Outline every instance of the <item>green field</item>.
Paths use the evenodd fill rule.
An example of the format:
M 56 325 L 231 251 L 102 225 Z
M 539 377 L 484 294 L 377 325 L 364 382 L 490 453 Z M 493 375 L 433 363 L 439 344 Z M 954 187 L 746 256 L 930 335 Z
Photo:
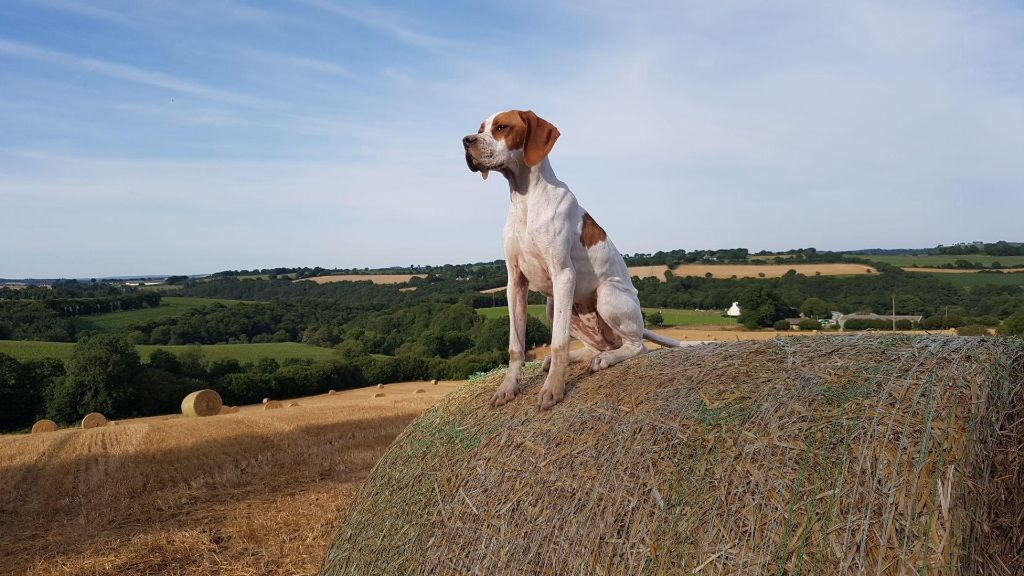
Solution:
M 218 303 L 230 306 L 241 303 L 243 301 L 186 297 L 176 297 L 164 296 L 161 301 L 161 306 L 157 308 L 148 308 L 76 317 L 74 320 L 76 328 L 81 331 L 116 332 L 130 326 L 164 319 L 181 315 L 193 309 Z
M 719 312 L 670 309 L 644 308 L 644 313 L 660 312 L 664 320 L 664 326 L 668 327 L 677 326 L 735 325 L 736 319 L 722 316 Z M 506 307 L 476 309 L 477 313 L 488 318 L 495 318 L 509 315 Z M 539 304 L 532 304 L 528 306 L 529 314 L 547 323 L 545 305 Z
M 249 344 L 221 344 L 200 346 L 205 360 L 210 361 L 227 358 L 234 358 L 243 363 L 255 361 L 262 357 L 270 357 L 280 361 L 289 358 L 296 358 L 322 360 L 337 358 L 335 350 L 298 343 L 288 342 L 283 343 Z M 22 341 L 0 341 L 0 352 L 21 360 L 48 358 L 58 358 L 64 360 L 70 357 L 74 348 L 74 343 Z M 169 345 L 141 345 L 136 347 L 143 361 L 147 361 L 153 350 L 162 349 L 176 354 L 193 347 L 188 345 L 173 346 Z
M 1024 273 L 961 273 L 923 272 L 919 274 L 929 274 L 945 282 L 961 287 L 990 286 L 1024 286 Z
M 958 260 L 965 260 L 972 263 L 979 263 L 987 267 L 994 262 L 1000 262 L 1003 267 L 1024 267 L 1024 256 L 992 256 L 980 254 L 970 255 L 941 255 L 929 254 L 927 255 L 850 255 L 857 257 L 899 266 L 935 267 L 944 264 L 952 264 Z

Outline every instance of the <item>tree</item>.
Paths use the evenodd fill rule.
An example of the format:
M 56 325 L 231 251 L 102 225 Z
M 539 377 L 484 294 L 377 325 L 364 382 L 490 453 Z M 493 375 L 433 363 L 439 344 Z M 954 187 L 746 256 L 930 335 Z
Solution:
M 785 318 L 790 309 L 786 307 L 778 293 L 771 286 L 764 284 L 754 284 L 745 289 L 741 295 L 739 300 L 742 311 L 738 321 L 748 328 L 753 329 L 772 326 L 774 322 Z
M 789 321 L 785 319 L 782 319 L 774 322 L 773 327 L 776 331 L 788 331 L 791 329 L 791 325 Z
M 1016 312 L 1004 320 L 997 329 L 997 333 L 1002 336 L 1024 336 L 1024 309 L 1021 309 Z
M 800 307 L 800 313 L 809 318 L 815 318 L 817 319 L 830 317 L 831 307 L 828 303 L 821 299 L 816 297 L 810 297 L 805 300 Z
M 77 419 L 89 412 L 99 412 L 109 417 L 120 417 L 131 416 L 137 413 L 137 383 L 143 370 L 137 351 L 123 337 L 109 334 L 100 334 L 78 343 L 67 363 L 67 375 L 47 389 L 47 413 L 55 420 L 67 423 Z
M 645 320 L 648 325 L 654 327 L 660 327 L 664 325 L 664 320 L 663 315 L 659 312 L 655 312 L 645 315 Z

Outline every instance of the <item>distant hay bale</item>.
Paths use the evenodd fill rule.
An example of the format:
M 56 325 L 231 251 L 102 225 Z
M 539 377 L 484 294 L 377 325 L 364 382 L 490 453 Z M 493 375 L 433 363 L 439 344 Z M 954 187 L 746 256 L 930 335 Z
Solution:
M 264 398 L 262 401 L 263 404 L 266 404 L 270 402 L 271 400 L 268 398 Z
M 421 394 L 426 392 L 426 390 L 422 389 L 416 389 L 414 392 L 414 394 Z
M 437 379 L 433 379 L 432 381 L 431 379 L 431 384 L 436 386 L 437 384 L 438 386 L 438 381 Z
M 384 388 L 384 384 L 382 383 L 380 384 L 378 384 L 377 387 L 378 389 L 382 389 Z
M 536 395 L 546 375 L 535 367 L 524 371 L 522 395 L 503 407 L 492 409 L 488 401 L 503 377 L 500 372 L 457 389 L 405 429 L 384 455 L 345 514 L 320 572 L 321 576 L 405 574 L 844 574 L 1015 575 L 1024 555 L 1024 341 L 992 338 L 918 337 L 896 334 L 774 339 L 657 350 L 588 376 L 585 366 L 573 366 L 565 400 L 550 411 L 537 412 Z
M 297 401 L 293 401 L 288 404 L 288 407 L 299 407 L 300 405 Z
M 181 412 L 184 416 L 193 417 L 202 417 L 213 416 L 219 414 L 223 405 L 221 397 L 216 391 L 209 389 L 202 389 L 189 394 L 181 401 Z
M 31 433 L 34 434 L 42 433 L 53 432 L 57 430 L 57 426 L 55 422 L 51 420 L 46 419 L 42 419 L 36 422 L 35 422 L 31 429 Z
M 239 411 L 239 407 L 225 406 L 220 407 L 219 414 L 224 415 L 238 413 Z
M 279 409 L 283 407 L 282 402 L 275 400 L 269 400 L 263 404 L 265 410 Z
M 84 429 L 88 429 L 107 426 L 108 421 L 104 415 L 94 412 L 86 415 L 81 422 L 81 427 Z
M 328 391 L 328 395 L 336 395 L 337 393 L 334 389 Z
M 373 398 L 380 398 L 385 396 L 385 393 L 381 392 L 377 392 L 379 393 L 375 393 L 370 397 Z

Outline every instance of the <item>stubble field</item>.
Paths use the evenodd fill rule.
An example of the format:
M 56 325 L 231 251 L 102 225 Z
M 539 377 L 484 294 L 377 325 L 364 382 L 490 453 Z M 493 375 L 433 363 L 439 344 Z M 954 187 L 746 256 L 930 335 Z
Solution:
M 114 426 L 89 430 L 71 429 L 44 434 L 0 435 L 0 574 L 69 575 L 179 574 L 244 575 L 316 574 L 339 513 L 351 501 L 363 479 L 400 430 L 458 383 L 413 382 L 298 399 L 300 406 L 264 411 L 262 406 L 243 407 L 239 413 L 205 418 L 162 416 L 117 422 Z M 381 398 L 370 398 L 376 391 L 386 394 Z

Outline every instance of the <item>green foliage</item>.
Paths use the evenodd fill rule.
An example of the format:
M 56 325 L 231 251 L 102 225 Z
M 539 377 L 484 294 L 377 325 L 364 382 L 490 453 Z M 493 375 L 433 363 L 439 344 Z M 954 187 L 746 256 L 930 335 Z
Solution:
M 111 335 L 98 335 L 77 344 L 71 358 L 66 364 L 67 374 L 48 389 L 47 408 L 48 416 L 58 422 L 67 423 L 78 419 L 88 412 L 99 412 L 109 417 L 120 418 L 137 414 L 137 400 L 140 392 L 138 383 L 143 369 L 137 351 L 124 338 Z
M 650 327 L 662 327 L 664 324 L 664 319 L 663 315 L 659 312 L 652 312 L 644 315 L 645 324 Z
M 763 284 L 757 284 L 748 287 L 739 297 L 740 306 L 742 311 L 739 322 L 748 328 L 753 329 L 772 326 L 778 320 L 783 319 L 792 311 L 784 303 L 779 295 L 771 286 Z
M 800 307 L 800 313 L 808 318 L 816 318 L 818 319 L 830 317 L 832 308 L 828 303 L 821 299 L 816 297 L 811 297 L 804 300 Z
M 1022 308 L 1005 319 L 999 326 L 997 330 L 997 333 L 1002 336 L 1024 336 L 1024 308 Z
M 798 328 L 803 331 L 821 330 L 822 326 L 821 324 L 817 319 L 811 318 L 807 318 L 802 320 L 798 324 Z
M 781 319 L 773 323 L 772 327 L 777 331 L 787 331 L 791 330 L 791 325 L 789 321 L 785 319 Z
M 957 328 L 957 335 L 962 336 L 985 336 L 989 335 L 988 328 L 982 325 L 976 324 L 969 324 Z

